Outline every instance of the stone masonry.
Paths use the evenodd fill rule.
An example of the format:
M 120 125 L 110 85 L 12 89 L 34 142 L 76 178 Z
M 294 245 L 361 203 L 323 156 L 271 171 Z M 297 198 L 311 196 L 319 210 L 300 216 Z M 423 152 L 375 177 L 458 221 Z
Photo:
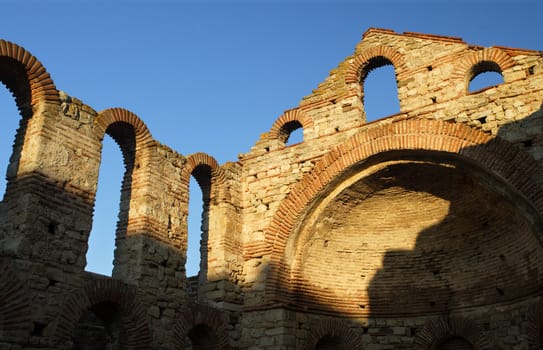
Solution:
M 531 50 L 470 45 L 458 38 L 369 28 L 353 52 L 298 106 L 283 113 L 250 149 L 236 161 L 220 165 L 208 154 L 182 155 L 155 140 L 143 121 L 129 110 L 114 108 L 98 112 L 78 99 L 59 91 L 41 63 L 22 47 L 0 39 L 0 79 L 12 93 L 21 117 L 7 174 L 7 188 L 0 209 L 0 349 L 238 349 L 242 350 L 347 349 L 383 350 L 392 349 L 543 349 L 543 158 L 543 53 Z M 84 271 L 104 135 L 109 134 L 122 150 L 125 167 L 112 278 Z M 400 113 L 367 123 L 364 107 L 364 79 L 371 70 L 388 64 L 395 67 Z M 189 182 L 192 175 L 203 190 L 203 208 L 200 275 L 196 278 L 187 278 L 185 271 Z M 484 72 L 495 72 L 503 76 L 503 83 L 470 93 L 468 87 L 473 78 Z M 291 145 L 287 141 L 292 131 L 303 128 L 303 142 Z

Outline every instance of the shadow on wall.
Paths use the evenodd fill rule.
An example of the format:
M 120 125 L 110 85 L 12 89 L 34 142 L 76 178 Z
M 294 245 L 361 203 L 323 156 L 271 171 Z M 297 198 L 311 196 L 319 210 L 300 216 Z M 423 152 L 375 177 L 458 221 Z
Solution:
M 364 234 L 386 236 L 386 240 L 401 241 L 397 243 L 386 243 L 377 238 L 373 245 L 372 253 L 384 251 L 381 267 L 373 277 L 368 289 L 370 314 L 378 316 L 413 315 L 443 313 L 456 309 L 494 304 L 531 295 L 541 289 L 543 280 L 539 278 L 538 269 L 543 268 L 543 249 L 537 249 L 541 235 L 541 220 L 536 211 L 532 210 L 505 185 L 463 162 L 445 164 L 433 163 L 412 163 L 392 165 L 372 176 L 376 190 L 373 195 L 382 196 L 382 200 L 389 203 L 389 213 L 383 213 L 376 218 L 388 229 L 380 230 L 377 224 L 363 230 Z M 408 246 L 414 243 L 411 249 L 386 249 L 387 246 Z
M 287 303 L 294 309 L 334 316 L 367 317 L 371 320 L 404 317 L 424 317 L 430 321 L 415 341 L 419 349 L 491 349 L 486 334 L 502 334 L 495 341 L 505 346 L 510 326 L 525 330 L 525 310 L 517 310 L 519 317 L 504 316 L 492 306 L 535 301 L 543 286 L 543 248 L 543 226 L 540 183 L 536 183 L 541 172 L 530 153 L 536 157 L 540 150 L 543 108 L 520 121 L 501 126 L 497 138 L 476 146 L 465 147 L 456 152 L 413 150 L 398 150 L 363 160 L 328 182 L 327 194 L 333 198 L 306 216 L 299 231 L 295 251 L 297 259 L 292 265 L 290 286 L 279 278 L 274 298 Z M 346 172 L 352 177 L 365 172 L 338 192 Z M 492 317 L 510 318 L 508 326 L 492 321 Z M 511 335 L 516 343 L 526 339 L 526 335 Z M 475 311 L 471 320 L 456 316 Z M 367 331 L 367 325 L 359 328 L 360 336 Z M 404 345 L 414 341 L 410 336 Z M 338 336 L 332 332 L 325 336 Z M 535 345 L 537 340 L 527 340 Z

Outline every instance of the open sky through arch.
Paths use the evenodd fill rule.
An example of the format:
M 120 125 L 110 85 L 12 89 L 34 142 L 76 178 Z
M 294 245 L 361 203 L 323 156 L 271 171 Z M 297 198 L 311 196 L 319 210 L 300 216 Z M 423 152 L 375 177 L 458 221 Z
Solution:
M 498 45 L 543 50 L 541 24 L 542 2 L 538 0 L 384 1 L 315 0 L 193 1 L 141 0 L 127 1 L 0 0 L 0 38 L 17 43 L 37 57 L 49 72 L 58 89 L 78 98 L 98 111 L 114 107 L 126 108 L 137 115 L 145 122 L 155 139 L 184 155 L 200 152 L 208 153 L 220 163 L 237 160 L 238 153 L 245 153 L 285 110 L 295 107 L 350 53 L 369 27 L 389 28 L 399 32 L 409 31 L 460 37 L 468 43 L 485 46 Z M 5 88 L 0 87 L 0 113 L 2 117 L 0 144 L 0 170 L 4 175 L 19 119 L 15 106 Z M 389 110 L 395 89 L 390 89 L 390 79 L 376 79 L 375 86 L 365 86 L 366 100 L 370 90 L 374 91 L 372 104 L 378 109 L 372 115 L 385 116 L 398 110 Z M 120 184 L 116 183 L 120 166 L 100 173 L 101 200 L 118 208 Z M 113 241 L 117 210 L 101 209 L 97 205 L 93 231 L 100 232 Z M 112 248 L 106 243 L 98 243 L 99 253 L 89 270 L 107 274 L 111 272 Z M 189 230 L 195 240 L 188 244 L 197 250 L 199 226 L 198 220 L 192 220 Z M 113 143 L 104 150 L 104 161 L 116 157 Z M 198 263 L 192 260 L 187 267 L 191 276 L 198 268 Z M 196 207 L 188 209 L 193 213 L 200 204 L 192 199 Z M 112 190 L 101 188 L 112 182 Z M 5 182 L 0 189 L 4 192 Z

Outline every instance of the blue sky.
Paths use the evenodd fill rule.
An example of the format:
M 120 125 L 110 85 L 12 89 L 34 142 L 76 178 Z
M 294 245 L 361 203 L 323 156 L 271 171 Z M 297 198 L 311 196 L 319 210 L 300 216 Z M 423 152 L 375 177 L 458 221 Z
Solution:
M 146 124 L 155 138 L 184 155 L 205 151 L 220 162 L 236 161 L 239 153 L 247 153 L 262 133 L 267 131 L 284 110 L 296 107 L 303 96 L 308 95 L 354 48 L 364 32 L 370 27 L 462 37 L 468 43 L 486 46 L 498 45 L 543 50 L 541 20 L 543 5 L 540 0 L 524 1 L 438 1 L 273 1 L 269 0 L 241 1 L 41 1 L 1 0 L 0 38 L 19 44 L 36 56 L 50 73 L 58 89 L 78 98 L 98 111 L 113 107 L 123 107 L 137 114 Z M 112 249 L 122 170 L 120 151 L 110 139 L 105 139 L 103 156 L 106 166 L 101 171 L 88 270 L 111 274 Z M 3 118 L 0 139 L 0 172 L 5 173 L 19 117 L 12 99 L 4 88 L 0 85 L 0 112 Z M 372 115 L 379 117 L 397 112 L 397 101 L 381 87 L 393 81 L 384 69 L 367 77 L 375 80 Z M 192 199 L 201 195 L 195 184 L 191 184 L 190 249 L 196 251 L 198 244 L 198 201 Z M 197 272 L 197 254 L 190 251 L 191 260 L 187 266 L 190 276 Z M 5 182 L 0 189 L 4 192 Z

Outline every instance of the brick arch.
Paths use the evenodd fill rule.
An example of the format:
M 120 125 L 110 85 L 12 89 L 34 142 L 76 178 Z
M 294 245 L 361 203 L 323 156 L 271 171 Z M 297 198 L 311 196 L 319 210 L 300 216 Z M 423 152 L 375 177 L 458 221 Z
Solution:
M 124 162 L 125 170 L 121 187 L 121 201 L 126 201 L 120 208 L 116 232 L 117 237 L 127 236 L 136 232 L 149 232 L 150 228 L 147 227 L 149 223 L 146 219 L 141 220 L 141 213 L 137 215 L 131 203 L 135 203 L 143 197 L 149 189 L 149 181 L 151 169 L 150 165 L 156 163 L 155 159 L 156 155 L 155 148 L 156 143 L 147 127 L 139 117 L 126 109 L 118 108 L 112 108 L 101 111 L 94 120 L 93 130 L 96 136 L 102 141 L 106 131 L 120 147 Z
M 19 277 L 20 275 L 12 266 L 7 259 L 3 259 L 0 263 L 0 330 L 5 332 L 12 333 L 18 336 L 28 337 L 32 328 L 31 317 L 30 295 L 26 283 L 22 282 Z
M 144 122 L 135 114 L 125 109 L 119 108 L 112 108 L 101 111 L 97 116 L 94 121 L 93 129 L 96 136 L 102 140 L 107 131 L 112 137 L 121 149 L 127 170 L 131 170 L 135 164 L 137 168 L 148 169 L 148 164 L 153 162 L 154 153 L 152 150 L 155 142 L 150 132 Z M 116 123 L 123 123 L 133 128 L 133 132 L 122 127 L 116 128 L 113 131 L 110 127 L 117 125 Z
M 197 326 L 202 325 L 206 326 L 214 330 L 218 341 L 217 350 L 228 349 L 228 335 L 225 321 L 223 320 L 221 312 L 217 310 L 205 305 L 195 303 L 191 303 L 183 308 L 177 322 L 174 327 L 174 343 L 176 348 L 180 348 L 181 344 L 183 344 L 185 338 L 192 329 Z
M 4 40 L 0 40 L 0 80 L 5 83 L 8 89 L 14 95 L 18 107 L 24 117 L 28 117 L 32 112 L 27 106 L 34 106 L 43 101 L 59 103 L 59 97 L 58 92 L 52 79 L 39 60 L 23 48 L 13 43 Z
M 191 155 L 187 158 L 186 162 L 181 174 L 181 183 L 187 186 L 187 189 L 190 181 L 190 177 L 193 173 L 198 167 L 205 166 L 209 167 L 211 174 L 211 179 L 209 179 L 213 184 L 220 183 L 224 182 L 224 171 L 220 167 L 215 159 L 211 156 L 205 153 L 199 152 Z M 194 174 L 197 181 L 200 185 L 204 179 L 199 178 L 198 174 Z
M 451 75 L 452 80 L 464 81 L 466 92 L 468 89 L 469 82 L 478 74 L 484 71 L 492 71 L 496 70 L 492 66 L 496 65 L 499 72 L 502 76 L 504 71 L 514 66 L 515 64 L 510 55 L 509 55 L 504 51 L 498 48 L 492 47 L 490 48 L 485 48 L 465 55 L 457 62 L 454 70 Z M 488 69 L 478 70 L 477 67 L 482 64 L 484 69 L 485 67 L 485 62 Z M 507 76 L 504 74 L 504 81 L 507 81 Z
M 117 122 L 123 122 L 129 124 L 134 128 L 137 145 L 152 140 L 152 135 L 143 121 L 135 114 L 125 109 L 119 108 L 111 108 L 100 112 L 94 122 L 94 133 L 101 139 L 103 138 L 109 126 Z
M 269 132 L 269 138 L 273 139 L 277 139 L 286 144 L 288 137 L 293 130 L 288 126 L 298 122 L 301 126 L 305 130 L 313 125 L 313 120 L 308 116 L 300 109 L 292 109 L 284 112 L 274 123 Z
M 348 349 L 363 349 L 363 343 L 361 337 L 351 330 L 348 323 L 342 320 L 326 319 L 320 319 L 310 323 L 309 327 L 310 329 L 304 349 L 307 350 L 315 350 L 318 343 L 323 337 L 330 336 L 340 338 Z
M 136 288 L 128 285 L 118 280 L 108 279 L 97 279 L 89 282 L 84 288 L 77 290 L 68 297 L 59 313 L 59 322 L 55 332 L 57 337 L 65 341 L 70 340 L 75 331 L 79 319 L 92 307 L 100 303 L 107 302 L 117 305 L 121 314 L 121 321 L 126 338 L 124 344 L 126 349 L 138 349 L 145 350 L 151 348 L 152 336 L 148 324 L 146 311 L 143 305 L 139 301 Z
M 540 350 L 543 346 L 543 298 L 540 298 L 539 301 L 530 307 L 528 313 L 528 320 L 527 331 L 528 345 L 530 350 Z
M 355 56 L 348 69 L 345 76 L 345 84 L 361 83 L 369 71 L 375 67 L 367 67 L 372 59 L 381 57 L 391 62 L 395 69 L 397 75 L 403 72 L 407 69 L 404 56 L 391 47 L 387 46 L 376 46 L 366 50 Z
M 202 206 L 200 252 L 199 275 L 199 280 L 203 282 L 207 279 L 208 267 L 208 243 L 214 241 L 215 229 L 209 227 L 209 218 L 213 212 L 213 206 L 217 201 L 219 191 L 221 187 L 220 185 L 224 180 L 224 172 L 219 166 L 216 160 L 212 157 L 202 152 L 198 152 L 189 156 L 186 160 L 185 165 L 181 173 L 180 183 L 186 194 L 190 197 L 189 189 L 190 177 L 194 176 L 202 192 Z M 184 225 L 187 241 L 189 236 L 188 223 L 188 216 L 184 223 Z M 188 206 L 188 200 L 184 204 L 187 215 L 189 211 Z M 187 245 L 184 248 L 186 254 Z
M 458 337 L 463 339 L 470 343 L 475 350 L 489 350 L 493 349 L 488 338 L 486 336 L 473 321 L 463 318 L 440 316 L 440 317 L 429 319 L 421 331 L 416 334 L 415 341 L 416 349 L 425 350 L 435 349 L 436 346 L 452 337 Z
M 280 204 L 265 234 L 271 269 L 267 279 L 266 291 L 268 298 L 282 300 L 281 281 L 288 281 L 290 272 L 284 261 L 285 251 L 289 238 L 310 208 L 333 182 L 349 169 L 372 156 L 392 151 L 437 151 L 457 155 L 469 161 L 504 180 L 530 202 L 540 216 L 543 212 L 543 190 L 534 180 L 539 174 L 535 161 L 529 155 L 505 141 L 486 134 L 481 131 L 462 124 L 455 124 L 437 120 L 417 119 L 408 119 L 363 130 L 331 150 L 316 163 L 313 169 L 294 185 L 290 193 Z M 517 169 L 512 173 L 510 169 Z

